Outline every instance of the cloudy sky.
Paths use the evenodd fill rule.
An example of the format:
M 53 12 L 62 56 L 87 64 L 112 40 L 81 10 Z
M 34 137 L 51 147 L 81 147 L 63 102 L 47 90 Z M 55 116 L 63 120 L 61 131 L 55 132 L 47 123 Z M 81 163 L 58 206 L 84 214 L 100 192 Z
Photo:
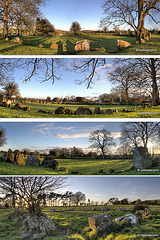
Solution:
M 112 134 L 117 145 L 119 144 L 120 130 L 120 123 L 107 122 L 107 123 L 103 122 L 98 123 L 92 122 L 61 122 L 51 123 L 45 122 L 41 123 L 33 122 L 5 122 L 0 124 L 0 126 L 6 129 L 7 137 L 7 144 L 0 148 L 3 150 L 8 150 L 9 147 L 14 150 L 17 149 L 21 150 L 25 148 L 33 150 L 48 150 L 55 147 L 71 147 L 76 146 L 84 149 L 84 150 L 90 146 L 89 137 L 90 132 L 99 129 L 106 129 L 113 133 Z
M 65 187 L 60 191 L 70 190 L 74 192 L 80 191 L 86 194 L 86 198 L 95 201 L 99 201 L 99 202 L 103 201 L 106 202 L 112 197 L 117 197 L 120 199 L 127 198 L 130 200 L 137 200 L 135 199 L 147 200 L 160 199 L 160 187 L 159 189 L 160 182 L 160 178 L 158 177 L 106 177 L 100 176 L 102 177 L 69 177 L 67 180 L 66 185 L 69 185 Z

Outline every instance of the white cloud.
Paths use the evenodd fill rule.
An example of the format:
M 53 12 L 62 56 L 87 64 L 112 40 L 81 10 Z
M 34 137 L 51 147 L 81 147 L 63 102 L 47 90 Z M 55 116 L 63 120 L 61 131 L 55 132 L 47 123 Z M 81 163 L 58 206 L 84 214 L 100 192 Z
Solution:
M 120 137 L 121 136 L 121 132 L 112 132 L 112 137 L 115 139 Z
M 65 139 L 70 138 L 88 138 L 90 133 L 78 133 L 76 134 L 51 134 L 51 135 L 56 137 L 59 138 Z

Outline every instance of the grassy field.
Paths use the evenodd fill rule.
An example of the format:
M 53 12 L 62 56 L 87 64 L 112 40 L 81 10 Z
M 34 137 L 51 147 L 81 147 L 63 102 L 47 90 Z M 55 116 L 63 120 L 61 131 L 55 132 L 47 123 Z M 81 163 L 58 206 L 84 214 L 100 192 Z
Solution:
M 26 112 L 22 110 L 18 110 L 10 108 L 2 107 L 0 107 L 0 118 L 71 118 L 82 118 L 80 117 L 87 118 L 160 118 L 160 105 L 158 106 L 154 106 L 150 108 L 141 109 L 137 109 L 134 111 L 132 111 L 133 105 L 83 105 L 55 104 L 46 104 L 26 103 L 22 103 L 23 107 L 29 106 L 31 110 L 30 112 Z M 100 107 L 104 110 L 109 109 L 115 109 L 115 107 L 118 111 L 118 113 L 115 113 L 111 115 L 103 114 L 82 115 L 60 115 L 54 114 L 55 109 L 61 106 L 71 109 L 73 111 L 74 111 L 79 107 L 81 106 L 90 108 L 93 112 L 95 108 L 96 107 Z M 38 110 L 52 111 L 54 113 L 53 114 L 41 113 L 37 113 Z M 123 108 L 124 110 L 126 108 L 130 111 L 128 112 L 122 112 Z M 14 105 L 16 104 L 12 104 L 12 108 Z
M 125 214 L 131 213 L 133 206 L 131 205 L 124 206 L 127 210 L 126 212 L 120 211 L 116 211 L 116 209 L 123 206 L 115 205 L 117 206 L 109 206 L 110 210 L 111 211 L 103 212 L 101 210 L 103 206 L 95 206 L 96 212 L 92 210 L 93 206 L 81 207 L 74 207 L 77 211 L 69 211 L 70 207 L 55 207 L 57 212 L 49 212 L 49 207 L 44 208 L 43 211 L 45 213 L 53 220 L 56 226 L 57 230 L 55 236 L 43 238 L 46 240 L 65 240 L 69 239 L 78 240 L 132 240 L 140 239 L 149 240 L 156 240 L 160 239 L 160 237 L 138 237 L 137 234 L 144 235 L 148 235 L 150 234 L 159 235 L 160 231 L 160 206 L 153 205 L 149 207 L 152 213 L 152 217 L 143 219 L 139 217 L 139 223 L 136 227 L 132 228 L 123 224 L 118 228 L 116 230 L 116 233 L 112 233 L 115 229 L 111 229 L 107 232 L 101 237 L 96 237 L 95 232 L 90 231 L 88 222 L 88 218 L 96 214 L 100 214 L 105 213 L 110 214 L 113 221 L 117 217 L 121 216 Z M 21 223 L 17 221 L 8 221 L 8 214 L 12 212 L 12 209 L 0 209 L 0 239 L 7 240 L 22 240 L 21 236 Z
M 160 173 L 160 164 L 156 167 L 151 169 L 153 170 L 153 171 L 144 171 L 129 170 L 133 165 L 133 163 L 131 159 L 116 160 L 91 159 L 57 159 L 58 163 L 59 163 L 59 167 L 64 167 L 68 169 L 68 173 L 67 173 L 56 171 L 50 168 L 46 168 L 41 166 L 22 166 L 15 164 L 0 162 L 0 175 L 54 175 L 69 175 L 74 171 L 78 171 L 79 175 L 81 174 L 84 175 L 98 175 L 98 170 L 103 169 L 106 175 L 111 175 L 109 171 L 110 169 L 114 169 L 115 172 L 112 175 L 159 175 Z M 159 171 L 154 171 L 155 170 L 153 169 L 157 169 Z
M 95 51 L 84 51 L 78 53 L 81 55 L 109 55 L 113 54 L 132 55 L 156 55 L 160 54 L 160 36 L 154 34 L 151 39 L 147 42 L 143 44 L 137 45 L 134 43 L 136 42 L 135 37 L 123 36 L 98 35 L 64 35 L 60 36 L 56 35 L 54 36 L 24 36 L 20 38 L 24 41 L 24 45 L 14 43 L 10 41 L 6 41 L 0 38 L 0 54 L 9 55 L 59 55 L 66 54 L 71 55 L 75 54 L 74 51 L 74 47 L 76 42 L 81 40 L 88 39 L 90 43 L 91 48 L 100 48 L 104 47 L 107 51 L 105 52 L 101 50 Z M 127 41 L 133 45 L 125 49 L 118 50 L 116 46 L 116 40 L 122 40 Z M 66 46 L 67 52 L 63 52 L 56 49 L 50 49 L 50 45 L 53 43 L 61 43 Z M 38 45 L 41 44 L 45 47 L 43 48 L 39 48 Z

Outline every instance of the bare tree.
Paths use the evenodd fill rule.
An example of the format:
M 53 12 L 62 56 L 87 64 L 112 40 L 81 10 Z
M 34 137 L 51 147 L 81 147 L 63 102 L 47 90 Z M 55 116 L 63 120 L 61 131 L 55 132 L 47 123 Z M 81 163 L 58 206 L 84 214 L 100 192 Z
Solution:
M 120 140 L 122 145 L 125 145 L 126 143 L 133 147 L 143 146 L 143 147 L 147 148 L 149 140 L 150 141 L 155 143 L 160 140 L 160 123 L 150 122 L 128 122 L 126 123 L 122 123 L 121 126 L 121 135 Z
M 147 39 L 147 32 L 145 29 L 145 22 L 146 16 L 149 16 L 151 20 L 155 23 L 159 23 L 156 16 L 160 11 L 160 0 L 151 0 L 147 1 L 143 0 L 127 0 L 129 1 L 123 0 L 105 0 L 104 5 L 103 5 L 105 17 L 102 19 L 101 24 L 110 25 L 115 26 L 115 24 L 119 26 L 122 25 L 128 25 L 133 28 L 133 29 L 136 33 L 136 40 L 140 42 Z
M 105 153 L 108 149 L 109 146 L 113 146 L 116 144 L 113 142 L 113 138 L 111 133 L 105 129 L 101 129 L 103 130 L 96 130 L 90 133 L 89 140 L 92 143 L 91 147 L 96 148 L 96 149 L 101 151 L 103 158 L 104 160 L 105 156 Z
M 21 200 L 28 211 L 29 213 L 34 214 L 38 214 L 41 212 L 40 205 L 40 198 L 37 197 L 41 194 L 46 194 L 51 191 L 60 189 L 64 184 L 66 180 L 65 178 L 59 177 L 1 177 L 0 180 L 0 190 L 1 194 L 10 194 L 15 195 L 17 199 Z
M 39 7 L 46 1 L 42 0 L 0 0 L 0 8 L 3 14 L 3 16 L 2 20 L 4 24 L 3 25 L 3 37 L 6 37 L 8 34 L 8 25 L 9 21 L 13 20 L 13 16 L 17 15 L 16 16 L 17 19 L 19 13 L 21 16 L 21 22 L 23 19 L 23 24 L 24 22 L 24 15 L 22 19 L 23 12 L 24 12 L 30 16 L 32 19 L 32 17 L 36 17 L 39 13 L 40 12 Z
M 80 202 L 84 202 L 86 199 L 86 195 L 84 193 L 80 192 L 76 192 L 75 195 L 74 193 L 71 199 L 74 204 L 76 204 L 77 207 Z

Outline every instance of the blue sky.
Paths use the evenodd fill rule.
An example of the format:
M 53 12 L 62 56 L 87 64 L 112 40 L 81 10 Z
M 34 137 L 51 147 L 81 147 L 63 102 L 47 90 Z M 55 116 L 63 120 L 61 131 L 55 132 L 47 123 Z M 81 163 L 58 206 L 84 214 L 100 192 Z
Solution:
M 50 0 L 46 1 L 46 6 L 42 8 L 43 16 L 44 16 L 49 19 L 51 23 L 55 26 L 56 29 L 67 30 L 69 30 L 72 22 L 77 20 L 80 24 L 82 29 L 92 30 L 96 30 L 99 29 L 99 25 L 100 21 L 103 16 L 103 10 L 102 6 L 104 2 L 103 0 L 80 0 L 82 1 L 76 0 L 65 0 L 57 1 L 53 0 Z M 146 27 L 149 28 L 154 28 L 156 25 L 152 23 L 147 18 L 146 21 Z M 126 29 L 130 28 L 131 27 L 127 25 Z M 158 26 L 160 27 L 160 24 L 157 25 Z M 123 26 L 122 29 L 124 28 Z
M 113 133 L 113 136 L 117 144 L 119 143 L 120 129 L 120 123 L 113 123 L 109 122 L 105 123 L 99 122 L 101 123 L 89 122 L 63 122 L 49 123 L 45 122 L 41 123 L 31 122 L 6 122 L 0 124 L 0 126 L 6 129 L 7 137 L 7 143 L 0 149 L 4 150 L 8 150 L 10 148 L 14 150 L 17 149 L 21 150 L 25 148 L 31 149 L 32 151 L 37 150 L 48 150 L 55 147 L 71 147 L 76 146 L 84 149 L 84 150 L 90 146 L 89 139 L 89 135 L 92 131 L 105 128 L 106 129 Z
M 105 93 L 109 93 L 112 87 L 111 83 L 108 82 L 105 72 L 107 68 L 112 69 L 112 59 L 106 59 L 106 63 L 105 67 L 98 67 L 99 78 L 98 80 L 95 76 L 94 83 L 90 89 L 87 89 L 86 84 L 78 85 L 75 80 L 83 80 L 85 76 L 87 76 L 87 72 L 83 73 L 70 71 L 65 68 L 73 69 L 70 63 L 73 63 L 73 59 L 65 59 L 65 65 L 54 71 L 57 76 L 61 76 L 61 80 L 55 80 L 55 84 L 52 84 L 52 80 L 45 82 L 41 83 L 43 77 L 44 80 L 44 74 L 43 67 L 39 70 L 38 74 L 33 77 L 30 82 L 24 83 L 23 81 L 28 72 L 23 69 L 18 69 L 15 71 L 14 78 L 18 84 L 22 97 L 45 98 L 49 95 L 51 98 L 56 97 L 75 96 L 94 97 L 94 96 L 98 97 L 98 95 Z M 78 61 L 80 60 L 75 60 Z
M 103 201 L 106 202 L 112 197 L 117 197 L 120 199 L 127 198 L 130 200 L 134 200 L 138 199 L 145 200 L 160 199 L 160 187 L 159 189 L 160 182 L 160 178 L 158 177 L 73 177 L 69 177 L 67 180 L 66 184 L 68 184 L 68 186 L 63 188 L 61 191 L 70 190 L 74 192 L 80 191 L 86 194 L 86 198 L 95 201 L 99 201 L 99 202 Z

